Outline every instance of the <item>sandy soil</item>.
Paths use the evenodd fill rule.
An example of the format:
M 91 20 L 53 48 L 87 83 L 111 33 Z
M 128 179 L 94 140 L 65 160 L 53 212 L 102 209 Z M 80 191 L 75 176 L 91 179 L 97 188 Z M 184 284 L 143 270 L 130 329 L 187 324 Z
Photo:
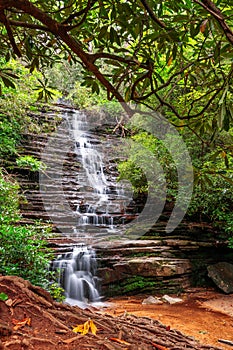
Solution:
M 143 296 L 120 298 L 114 298 L 109 300 L 109 307 L 103 311 L 115 316 L 127 313 L 139 316 L 146 316 L 158 320 L 166 326 L 180 331 L 185 334 L 194 338 L 204 344 L 212 345 L 224 349 L 233 349 L 233 346 L 223 344 L 218 341 L 220 339 L 225 339 L 233 342 L 233 295 L 224 295 L 213 290 L 193 289 L 189 291 L 191 292 L 178 296 L 183 299 L 182 303 L 170 305 L 166 303 L 159 305 L 142 305 L 142 301 L 148 296 Z

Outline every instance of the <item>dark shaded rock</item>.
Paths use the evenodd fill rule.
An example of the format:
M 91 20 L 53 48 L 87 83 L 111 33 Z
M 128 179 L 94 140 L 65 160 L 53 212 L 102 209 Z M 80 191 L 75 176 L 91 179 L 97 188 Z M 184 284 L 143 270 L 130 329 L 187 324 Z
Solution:
M 229 293 L 233 293 L 233 265 L 229 263 L 225 262 L 220 262 L 218 263 L 207 267 L 208 272 L 208 276 L 212 279 L 217 286 L 226 293 L 229 294 Z

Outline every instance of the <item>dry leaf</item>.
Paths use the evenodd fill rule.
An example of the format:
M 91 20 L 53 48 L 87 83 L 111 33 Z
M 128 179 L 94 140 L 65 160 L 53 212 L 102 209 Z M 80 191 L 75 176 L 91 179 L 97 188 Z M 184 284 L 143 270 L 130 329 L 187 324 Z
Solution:
M 20 321 L 15 319 L 12 319 L 12 323 L 16 326 L 13 327 L 14 330 L 17 330 L 22 327 L 26 325 L 30 326 L 31 324 L 31 318 L 24 318 L 24 319 Z
M 84 323 L 85 324 L 77 325 L 77 326 L 73 328 L 73 332 L 77 333 L 81 333 L 83 335 L 87 334 L 89 331 L 90 330 L 92 334 L 96 335 L 97 329 L 97 328 L 92 320 L 89 320 Z
M 85 43 L 87 43 L 93 40 L 93 37 L 88 37 L 90 38 L 86 38 L 82 41 Z
M 172 64 L 173 58 L 171 55 L 170 57 L 167 64 L 169 66 Z
M 208 22 L 208 19 L 207 19 L 205 20 L 204 20 L 200 26 L 200 32 L 203 33 L 205 32 L 206 26 Z
M 89 323 L 92 334 L 96 335 L 97 329 L 97 328 L 92 320 L 90 320 Z
M 109 338 L 109 340 L 120 343 L 121 344 L 127 345 L 131 345 L 131 343 L 129 343 L 121 339 L 117 338 Z

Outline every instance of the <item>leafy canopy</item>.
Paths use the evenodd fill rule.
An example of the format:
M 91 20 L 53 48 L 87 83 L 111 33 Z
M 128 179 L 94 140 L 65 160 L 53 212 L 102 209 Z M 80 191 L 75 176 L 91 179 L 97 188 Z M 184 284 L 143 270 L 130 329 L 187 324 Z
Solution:
M 116 98 L 119 102 L 130 101 L 145 104 L 154 109 L 160 111 L 176 125 L 186 125 L 202 134 L 208 131 L 213 137 L 216 130 L 229 129 L 233 117 L 232 100 L 232 66 L 233 24 L 232 11 L 233 1 L 187 0 L 178 1 L 140 0 L 85 0 L 81 1 L 67 0 L 50 0 L 46 1 L 30 0 L 0 0 L 0 48 L 7 61 L 12 56 L 22 57 L 32 72 L 36 68 L 51 65 L 63 58 L 71 64 L 80 62 L 82 69 L 83 83 L 92 87 L 92 91 L 98 93 L 100 84 L 106 88 L 109 99 Z M 6 71 L 0 71 L 0 78 L 10 86 L 13 77 Z M 42 83 L 41 95 L 49 91 Z

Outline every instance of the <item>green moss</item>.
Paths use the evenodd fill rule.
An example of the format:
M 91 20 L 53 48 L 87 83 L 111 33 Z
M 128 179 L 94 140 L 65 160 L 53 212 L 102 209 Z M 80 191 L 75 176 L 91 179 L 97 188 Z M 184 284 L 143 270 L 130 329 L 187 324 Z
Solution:
M 109 287 L 108 294 L 111 295 L 119 295 L 130 294 L 143 293 L 161 290 L 165 288 L 162 281 L 157 281 L 153 279 L 147 278 L 142 276 L 138 276 L 136 275 L 119 282 L 116 284 L 111 284 Z

